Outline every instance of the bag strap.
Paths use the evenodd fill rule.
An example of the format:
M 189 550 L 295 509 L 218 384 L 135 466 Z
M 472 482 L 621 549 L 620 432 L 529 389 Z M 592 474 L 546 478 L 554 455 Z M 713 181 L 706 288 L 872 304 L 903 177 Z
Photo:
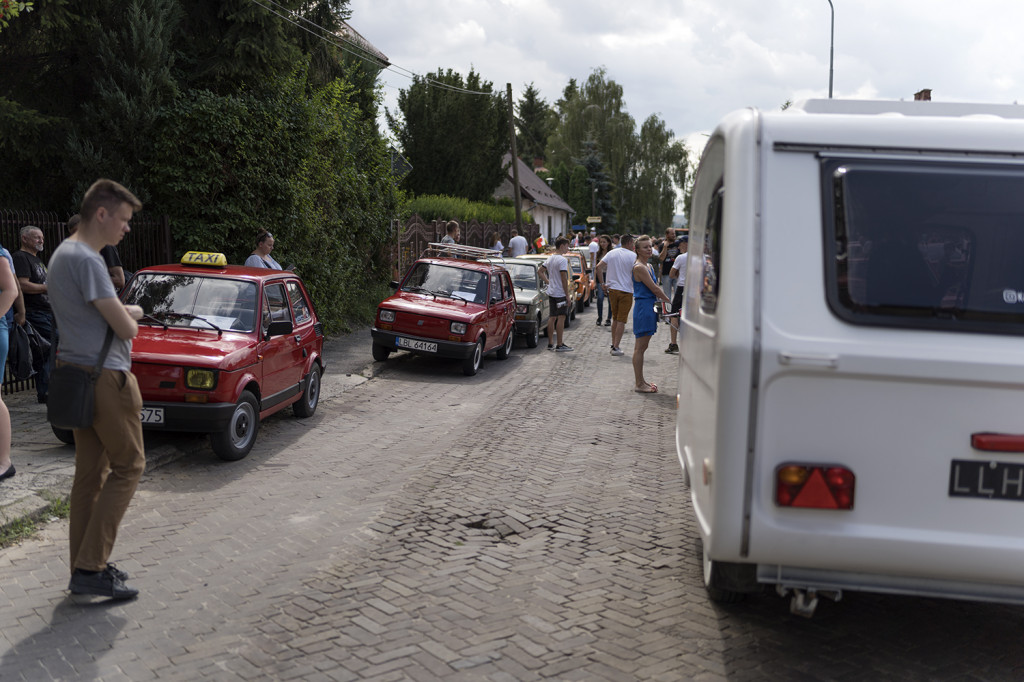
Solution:
M 113 333 L 113 329 L 108 325 L 104 341 L 98 361 L 91 375 L 91 381 L 96 382 L 101 373 L 105 359 L 112 343 Z

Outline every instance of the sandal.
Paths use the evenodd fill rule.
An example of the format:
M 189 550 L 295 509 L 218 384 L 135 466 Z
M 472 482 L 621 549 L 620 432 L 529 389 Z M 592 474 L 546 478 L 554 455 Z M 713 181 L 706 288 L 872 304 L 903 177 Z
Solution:
M 653 384 L 648 384 L 643 388 L 635 388 L 635 392 L 642 393 L 658 393 L 657 385 Z

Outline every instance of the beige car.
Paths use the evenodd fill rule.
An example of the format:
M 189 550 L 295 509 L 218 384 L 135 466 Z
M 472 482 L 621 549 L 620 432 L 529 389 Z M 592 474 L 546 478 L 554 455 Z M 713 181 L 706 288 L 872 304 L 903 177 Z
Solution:
M 567 300 L 567 313 L 565 323 L 565 328 L 569 328 L 576 316 L 577 306 L 577 297 L 576 288 L 573 284 L 573 279 L 570 273 Z M 551 254 L 526 254 L 510 260 L 514 261 L 519 259 L 530 260 L 542 264 L 548 259 Z

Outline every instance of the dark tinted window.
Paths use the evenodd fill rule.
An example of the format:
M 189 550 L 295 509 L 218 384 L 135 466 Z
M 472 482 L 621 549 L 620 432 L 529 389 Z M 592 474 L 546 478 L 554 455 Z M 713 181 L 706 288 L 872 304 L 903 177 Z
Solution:
M 823 167 L 829 208 L 826 212 L 829 304 L 837 314 L 851 322 L 972 331 L 1024 332 L 1024 216 L 1024 168 L 943 163 L 879 162 L 828 160 Z
M 724 188 L 720 182 L 713 194 L 707 213 L 707 218 L 703 248 L 703 271 L 701 297 L 701 308 L 704 312 L 711 313 L 716 312 L 721 272 L 721 247 L 722 217 L 724 201 Z

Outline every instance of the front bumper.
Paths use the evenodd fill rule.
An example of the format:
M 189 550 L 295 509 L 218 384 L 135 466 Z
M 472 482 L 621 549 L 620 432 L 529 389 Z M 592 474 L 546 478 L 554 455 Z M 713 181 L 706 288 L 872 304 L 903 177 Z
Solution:
M 516 319 L 514 322 L 515 330 L 515 334 L 520 335 L 531 335 L 538 331 L 539 322 L 534 318 L 532 319 Z
M 449 358 L 464 359 L 472 356 L 475 351 L 476 342 L 458 342 L 417 336 L 372 328 L 371 333 L 374 343 L 384 346 L 396 351 L 405 350 L 422 355 Z M 437 344 L 437 352 L 417 350 L 398 346 L 396 342 L 399 337 L 432 344 Z
M 147 429 L 186 432 L 210 433 L 221 431 L 227 427 L 236 406 L 232 403 L 202 403 L 156 402 L 144 401 L 143 408 L 158 408 L 163 410 L 163 421 L 159 423 L 143 422 L 143 428 Z

